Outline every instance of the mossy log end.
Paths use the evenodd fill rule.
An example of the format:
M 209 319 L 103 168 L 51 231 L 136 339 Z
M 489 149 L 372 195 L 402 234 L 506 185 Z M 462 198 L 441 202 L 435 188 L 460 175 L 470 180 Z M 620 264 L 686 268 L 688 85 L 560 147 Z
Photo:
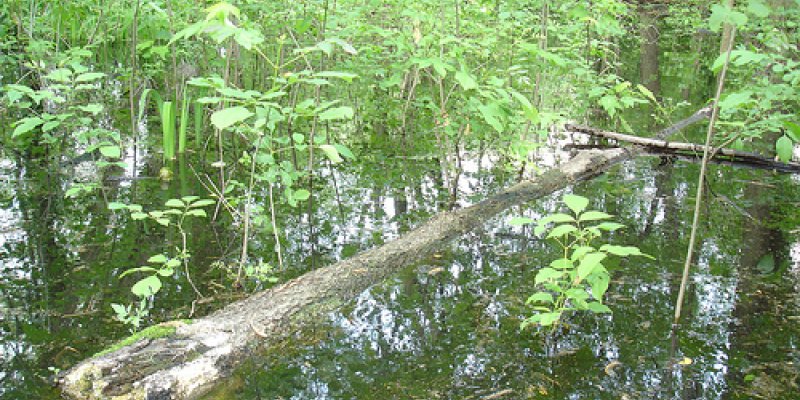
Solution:
M 310 318 L 350 300 L 373 285 L 381 282 L 407 265 L 420 261 L 455 238 L 483 224 L 489 219 L 511 206 L 536 199 L 580 181 L 596 176 L 621 161 L 641 153 L 641 147 L 583 151 L 569 161 L 530 180 L 521 182 L 475 205 L 455 211 L 438 214 L 422 225 L 395 240 L 332 265 L 310 272 L 279 286 L 234 303 L 207 317 L 195 320 L 192 324 L 176 327 L 175 333 L 168 337 L 142 340 L 113 352 L 88 359 L 63 374 L 58 381 L 65 397 L 76 399 L 145 399 L 149 400 L 198 398 L 227 376 L 258 346 L 274 344 L 287 337 Z M 666 136 L 709 115 L 705 109 L 661 132 L 660 136 Z

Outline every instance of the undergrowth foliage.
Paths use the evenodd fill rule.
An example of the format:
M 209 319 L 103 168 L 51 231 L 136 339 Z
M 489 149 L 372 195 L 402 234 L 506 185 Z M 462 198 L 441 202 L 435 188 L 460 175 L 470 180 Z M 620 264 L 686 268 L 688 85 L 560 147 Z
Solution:
M 535 224 L 534 233 L 538 236 L 543 235 L 557 244 L 563 251 L 563 257 L 553 260 L 548 267 L 541 268 L 535 277 L 534 284 L 538 290 L 527 299 L 526 304 L 531 305 L 535 313 L 521 323 L 522 330 L 531 324 L 545 327 L 558 325 L 565 313 L 572 311 L 588 311 L 596 313 L 611 313 L 610 308 L 603 303 L 603 297 L 609 287 L 610 275 L 603 263 L 610 256 L 624 257 L 635 256 L 652 257 L 643 253 L 636 246 L 626 246 L 598 243 L 602 235 L 625 227 L 621 224 L 610 220 L 614 217 L 602 211 L 588 210 L 589 200 L 582 196 L 567 194 L 562 198 L 570 213 L 554 213 L 535 221 L 529 218 L 513 218 L 511 225 L 522 225 Z

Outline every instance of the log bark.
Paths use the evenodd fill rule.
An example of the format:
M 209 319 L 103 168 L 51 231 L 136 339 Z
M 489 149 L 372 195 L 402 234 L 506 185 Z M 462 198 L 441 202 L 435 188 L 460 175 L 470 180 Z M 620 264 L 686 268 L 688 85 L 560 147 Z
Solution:
M 617 141 L 621 141 L 648 148 L 648 151 L 693 157 L 703 154 L 705 146 L 700 144 L 677 142 L 671 142 L 659 139 L 647 138 L 607 131 L 579 125 L 569 125 L 565 128 L 571 131 L 586 134 L 591 136 L 607 138 Z M 756 153 L 748 152 L 725 148 L 713 148 L 711 152 L 715 160 L 750 164 L 757 167 L 772 169 L 784 172 L 800 172 L 800 163 L 794 162 L 779 162 Z
M 85 360 L 62 375 L 59 380 L 64 396 L 73 399 L 194 399 L 205 393 L 226 376 L 260 345 L 270 345 L 288 337 L 304 324 L 318 320 L 371 286 L 384 280 L 408 265 L 422 260 L 455 238 L 471 230 L 511 206 L 536 199 L 573 184 L 600 174 L 612 166 L 643 152 L 643 147 L 583 151 L 569 161 L 530 180 L 521 182 L 471 207 L 438 214 L 426 223 L 391 242 L 329 266 L 310 272 L 279 286 L 234 303 L 211 315 L 177 327 L 174 335 L 165 338 L 144 340 L 109 354 Z M 705 109 L 661 133 L 667 135 L 709 115 Z

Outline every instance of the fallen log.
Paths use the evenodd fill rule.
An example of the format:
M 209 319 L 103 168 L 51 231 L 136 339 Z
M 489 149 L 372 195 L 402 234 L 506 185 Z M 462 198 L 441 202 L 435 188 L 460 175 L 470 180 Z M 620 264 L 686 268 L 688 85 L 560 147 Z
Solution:
M 690 157 L 697 157 L 703 154 L 705 146 L 700 144 L 679 142 L 670 142 L 665 140 L 650 138 L 646 138 L 614 132 L 600 130 L 595 128 L 577 125 L 569 125 L 565 128 L 572 132 L 581 133 L 592 136 L 610 139 L 620 142 L 625 142 L 640 146 L 646 147 L 649 152 Z M 710 153 L 715 161 L 745 163 L 760 168 L 772 169 L 783 172 L 800 172 L 800 163 L 794 162 L 781 162 L 755 153 L 726 148 L 712 148 Z
M 58 381 L 65 397 L 76 399 L 194 399 L 205 393 L 226 376 L 260 345 L 270 345 L 288 337 L 305 323 L 319 319 L 373 285 L 381 282 L 406 266 L 422 260 L 453 239 L 473 229 L 509 207 L 541 197 L 580 181 L 599 175 L 613 165 L 641 153 L 642 147 L 583 151 L 567 162 L 532 179 L 521 182 L 475 205 L 462 209 L 438 214 L 424 224 L 395 240 L 332 265 L 312 271 L 288 282 L 229 305 L 211 315 L 177 327 L 171 336 L 154 339 L 145 339 L 110 353 L 85 360 L 63 374 Z M 708 109 L 702 109 L 687 119 L 661 132 L 668 134 L 708 116 Z

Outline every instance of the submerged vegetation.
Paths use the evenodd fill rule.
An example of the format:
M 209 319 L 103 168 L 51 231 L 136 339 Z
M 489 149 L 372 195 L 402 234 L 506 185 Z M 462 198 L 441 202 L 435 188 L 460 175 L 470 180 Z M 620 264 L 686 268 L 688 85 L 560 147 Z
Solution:
M 332 1 L 6 0 L 0 6 L 0 123 L 2 217 L 33 242 L 0 251 L 1 309 L 26 309 L 31 301 L 46 309 L 20 324 L 21 340 L 7 339 L 17 327 L 0 329 L 3 345 L 57 343 L 40 357 L 38 368 L 65 368 L 104 344 L 72 340 L 66 331 L 101 327 L 110 337 L 172 319 L 207 313 L 225 302 L 271 286 L 394 237 L 430 215 L 479 201 L 479 195 L 513 180 L 534 176 L 569 156 L 560 149 L 567 143 L 577 150 L 596 144 L 564 133 L 565 123 L 581 123 L 644 137 L 711 103 L 719 109 L 709 130 L 711 156 L 728 147 L 790 162 L 800 138 L 800 0 L 579 1 L 391 0 Z M 529 267 L 528 300 L 539 312 L 527 318 L 530 308 L 517 308 L 515 325 L 532 326 L 517 335 L 557 323 L 570 310 L 608 311 L 603 298 L 614 289 L 614 272 L 604 265 L 607 256 L 640 256 L 639 243 L 592 244 L 604 232 L 616 239 L 622 225 L 609 221 L 612 212 L 624 221 L 636 217 L 615 212 L 589 195 L 563 195 L 571 214 L 543 209 L 541 216 L 512 220 L 544 233 L 546 223 L 556 223 L 547 236 L 562 245 L 555 261 Z M 734 191 L 724 203 L 758 221 L 758 214 L 748 211 L 752 194 L 720 174 L 708 174 L 711 197 L 722 184 Z M 1 371 L 0 395 L 30 391 L 31 380 Z M 497 177 L 479 189 L 464 186 L 464 177 L 488 166 Z M 93 323 L 51 322 L 53 308 L 59 314 L 96 316 Z M 787 258 L 771 258 L 769 273 L 787 272 Z M 690 178 L 675 193 L 701 192 Z M 781 210 L 786 225 L 800 218 L 796 210 Z M 366 223 L 362 214 L 381 213 L 380 223 Z M 696 132 L 688 131 L 680 140 L 700 142 Z M 395 199 L 390 206 L 379 201 L 384 195 Z M 602 211 L 586 211 L 590 202 Z M 442 279 L 432 272 L 423 279 Z

